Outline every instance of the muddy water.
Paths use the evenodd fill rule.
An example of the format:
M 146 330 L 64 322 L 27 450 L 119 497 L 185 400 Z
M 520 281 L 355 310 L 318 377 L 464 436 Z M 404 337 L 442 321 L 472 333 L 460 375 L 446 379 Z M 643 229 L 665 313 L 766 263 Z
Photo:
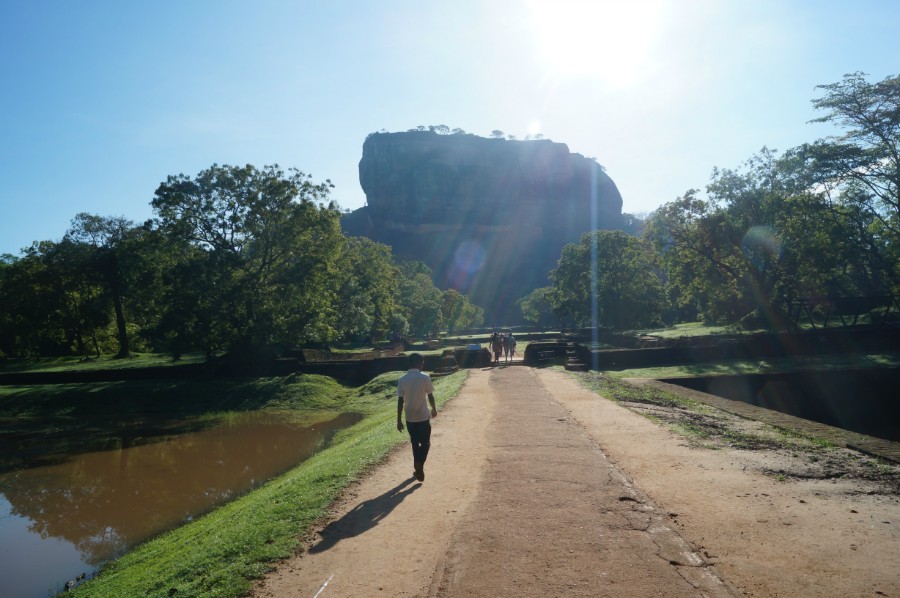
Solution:
M 289 469 L 325 446 L 335 432 L 361 419 L 356 414 L 317 415 L 316 420 L 298 421 L 296 415 L 256 412 L 228 416 L 212 428 L 171 437 L 165 441 L 115 450 L 76 455 L 61 463 L 0 474 L 0 596 L 41 597 L 62 589 L 64 583 L 84 573 L 91 574 L 99 565 L 147 539 L 183 523 Z

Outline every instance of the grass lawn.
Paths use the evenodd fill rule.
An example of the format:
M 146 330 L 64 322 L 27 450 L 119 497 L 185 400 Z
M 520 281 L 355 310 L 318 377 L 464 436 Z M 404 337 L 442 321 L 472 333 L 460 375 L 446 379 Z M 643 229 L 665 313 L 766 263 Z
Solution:
M 150 353 L 133 353 L 130 357 L 118 359 L 111 355 L 104 355 L 100 357 L 70 357 L 10 358 L 4 363 L 0 363 L 0 373 L 21 372 L 95 370 L 121 369 L 143 367 L 160 367 L 196 363 L 206 363 L 206 357 L 202 354 L 191 354 L 182 356 L 180 360 L 174 362 L 168 354 Z
M 632 369 L 615 371 L 604 371 L 606 375 L 613 378 L 662 378 L 692 376 L 733 375 L 784 372 L 828 370 L 900 366 L 900 354 L 857 354 L 799 357 L 764 360 L 730 360 L 683 365 Z
M 678 323 L 671 327 L 633 330 L 625 333 L 636 336 L 652 336 L 664 339 L 672 339 L 702 336 L 735 335 L 749 335 L 770 332 L 764 329 L 750 330 L 745 329 L 737 325 L 708 325 L 701 322 Z M 827 329 L 822 322 L 817 322 L 816 326 L 804 321 L 799 322 L 799 329 L 805 332 L 816 330 L 820 331 L 840 329 L 848 327 L 836 316 L 829 319 Z M 859 319 L 858 324 L 868 324 L 872 321 L 868 315 Z
M 631 385 L 606 373 L 594 372 L 567 372 L 583 386 L 603 397 L 619 403 L 629 403 L 628 408 L 642 416 L 710 449 L 725 448 L 741 448 L 755 450 L 776 448 L 808 451 L 817 456 L 817 451 L 834 449 L 834 444 L 828 440 L 792 430 L 762 423 L 747 431 L 734 424 L 742 418 L 730 418 L 720 410 L 700 402 L 651 387 Z M 661 409 L 647 410 L 641 407 L 651 404 Z
M 700 322 L 690 322 L 677 324 L 671 327 L 662 328 L 631 330 L 626 334 L 637 336 L 652 336 L 665 339 L 672 339 L 688 337 L 704 336 L 744 334 L 751 334 L 758 331 L 747 331 L 735 326 L 725 326 L 707 325 Z
M 396 431 L 396 381 L 403 372 L 390 372 L 359 388 L 343 387 L 329 378 L 307 375 L 245 381 L 169 382 L 164 389 L 160 383 L 128 383 L 130 387 L 105 384 L 0 388 L 0 419 L 8 425 L 11 419 L 30 418 L 35 427 L 42 418 L 75 418 L 88 415 L 92 401 L 115 410 L 115 403 L 135 403 L 130 407 L 119 407 L 118 416 L 127 420 L 138 412 L 165 414 L 168 409 L 200 416 L 213 410 L 293 409 L 336 409 L 365 414 L 364 420 L 337 434 L 331 446 L 278 478 L 188 524 L 148 542 L 104 566 L 97 576 L 67 594 L 77 596 L 242 596 L 250 587 L 253 579 L 262 576 L 275 561 L 291 555 L 312 523 L 322 516 L 343 488 L 367 469 L 378 463 L 395 446 L 408 440 Z M 440 406 L 458 393 L 467 374 L 463 372 L 435 379 L 436 395 Z

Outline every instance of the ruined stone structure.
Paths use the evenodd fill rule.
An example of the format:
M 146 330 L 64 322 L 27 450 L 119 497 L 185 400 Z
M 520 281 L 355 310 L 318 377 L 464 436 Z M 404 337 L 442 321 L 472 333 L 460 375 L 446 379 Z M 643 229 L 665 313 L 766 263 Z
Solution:
M 464 134 L 440 135 L 425 130 L 401 133 L 374 133 L 366 139 L 359 167 L 360 180 L 368 205 L 344 216 L 341 226 L 348 235 L 363 236 L 391 246 L 397 258 L 421 260 L 432 268 L 436 284 L 442 288 L 456 288 L 485 309 L 487 325 L 503 325 L 520 319 L 514 301 L 548 283 L 547 274 L 556 264 L 564 244 L 576 242 L 588 230 L 621 228 L 622 199 L 615 185 L 596 161 L 570 152 L 567 145 L 546 140 L 511 141 Z

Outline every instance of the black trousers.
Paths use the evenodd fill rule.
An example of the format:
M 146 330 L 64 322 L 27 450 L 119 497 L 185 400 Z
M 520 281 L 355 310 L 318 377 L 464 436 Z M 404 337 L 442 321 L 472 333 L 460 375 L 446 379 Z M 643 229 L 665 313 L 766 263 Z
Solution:
M 407 422 L 406 425 L 410 438 L 414 460 L 417 463 L 425 463 L 430 447 L 430 442 L 431 428 L 430 421 L 427 420 L 422 422 Z

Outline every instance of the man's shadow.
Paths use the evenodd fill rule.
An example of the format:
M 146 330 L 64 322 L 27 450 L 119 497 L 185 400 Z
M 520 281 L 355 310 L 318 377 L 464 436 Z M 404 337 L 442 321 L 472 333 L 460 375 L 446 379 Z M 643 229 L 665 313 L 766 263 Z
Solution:
M 328 524 L 320 533 L 321 537 L 319 541 L 309 549 L 309 553 L 318 553 L 326 551 L 335 545 L 341 540 L 359 535 L 367 531 L 376 525 L 406 498 L 406 497 L 423 485 L 419 483 L 407 488 L 415 479 L 410 477 L 395 487 L 375 498 L 364 501 L 340 518 Z

